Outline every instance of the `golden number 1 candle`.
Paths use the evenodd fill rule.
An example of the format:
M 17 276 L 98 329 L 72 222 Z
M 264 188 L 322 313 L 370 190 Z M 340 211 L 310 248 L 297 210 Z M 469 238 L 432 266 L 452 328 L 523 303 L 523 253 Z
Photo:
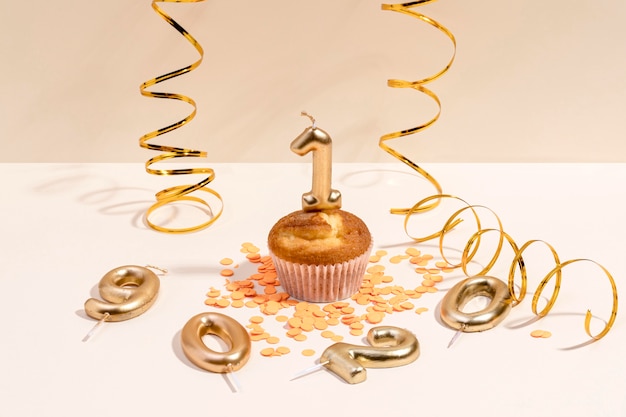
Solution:
M 311 151 L 313 154 L 313 171 L 312 188 L 310 192 L 303 194 L 302 199 L 302 210 L 307 211 L 341 208 L 341 193 L 337 190 L 332 189 L 331 185 L 332 171 L 332 141 L 327 132 L 315 126 L 315 121 L 311 116 L 302 111 L 302 115 L 309 117 L 313 125 L 307 128 L 295 139 L 291 143 L 290 148 L 293 152 L 301 156 L 305 155 Z

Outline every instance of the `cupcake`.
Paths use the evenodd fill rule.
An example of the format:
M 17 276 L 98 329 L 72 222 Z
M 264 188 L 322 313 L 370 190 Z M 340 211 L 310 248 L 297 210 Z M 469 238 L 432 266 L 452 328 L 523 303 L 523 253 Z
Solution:
M 340 209 L 325 209 L 321 210 L 301 210 L 290 213 L 279 220 L 270 230 L 268 238 L 268 246 L 282 286 L 289 295 L 300 300 L 312 302 L 330 302 L 348 298 L 357 292 L 361 285 L 369 259 L 369 255 L 372 247 L 372 237 L 365 223 L 355 215 Z
M 367 227 L 361 219 L 346 211 L 341 210 L 342 197 L 340 192 L 331 187 L 332 156 L 331 158 L 332 141 L 327 132 L 315 126 L 315 118 L 302 111 L 303 116 L 310 118 L 312 124 L 291 142 L 290 149 L 298 155 L 313 154 L 312 187 L 310 192 L 302 194 L 302 210 L 293 212 L 280 219 L 271 229 L 268 236 L 268 247 L 276 269 L 281 285 L 290 296 L 304 301 L 317 302 L 330 302 L 345 299 L 359 291 L 367 265 L 372 246 L 372 237 Z

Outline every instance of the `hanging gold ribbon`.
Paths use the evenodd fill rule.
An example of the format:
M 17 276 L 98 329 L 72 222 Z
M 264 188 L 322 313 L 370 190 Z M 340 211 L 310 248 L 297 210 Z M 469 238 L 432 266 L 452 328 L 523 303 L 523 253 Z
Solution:
M 189 97 L 181 94 L 149 91 L 147 89 L 157 84 L 190 72 L 197 68 L 202 62 L 204 55 L 203 49 L 196 39 L 159 7 L 157 3 L 197 3 L 205 0 L 152 0 L 152 7 L 156 13 L 179 32 L 196 49 L 200 56 L 198 60 L 191 64 L 182 68 L 154 78 L 143 83 L 140 87 L 140 93 L 147 97 L 177 100 L 185 102 L 193 107 L 192 112 L 184 118 L 167 126 L 143 135 L 139 140 L 139 144 L 142 148 L 162 152 L 161 154 L 149 159 L 145 164 L 146 171 L 150 174 L 163 176 L 195 174 L 203 174 L 208 176 L 197 184 L 175 186 L 162 190 L 156 194 L 156 202 L 146 211 L 146 223 L 155 230 L 167 233 L 184 233 L 203 229 L 214 223 L 221 215 L 223 208 L 223 202 L 221 196 L 215 191 L 207 186 L 216 177 L 213 169 L 205 167 L 174 169 L 157 169 L 150 167 L 154 164 L 172 159 L 192 157 L 206 158 L 207 153 L 203 151 L 149 143 L 152 139 L 177 129 L 188 123 L 195 117 L 197 110 L 196 102 Z M 197 203 L 208 208 L 210 218 L 205 222 L 191 227 L 173 228 L 157 225 L 150 220 L 151 215 L 159 208 L 178 202 L 190 202 Z M 207 200 L 189 194 L 197 191 L 205 192 L 217 197 L 220 203 L 220 209 L 215 214 Z
M 410 9 L 411 8 L 432 2 L 435 0 L 422 0 L 413 2 L 398 4 L 384 4 L 381 6 L 382 10 L 388 10 L 397 12 L 411 16 L 420 20 L 434 27 L 447 36 L 452 43 L 453 47 L 453 53 L 447 65 L 435 74 L 416 81 L 411 81 L 395 79 L 388 80 L 388 86 L 394 88 L 411 88 L 431 98 L 437 104 L 437 112 L 431 119 L 415 127 L 383 135 L 379 141 L 379 147 L 387 152 L 416 171 L 432 184 L 440 195 L 443 191 L 441 186 L 434 177 L 412 161 L 386 143 L 391 140 L 419 132 L 429 127 L 437 121 L 441 113 L 441 103 L 438 97 L 432 90 L 428 89 L 425 85 L 436 80 L 446 73 L 451 66 L 454 60 L 456 52 L 456 40 L 452 32 L 439 23 L 427 16 Z M 390 210 L 394 214 L 408 214 L 410 209 L 406 208 L 394 208 Z M 426 211 L 438 206 L 438 200 L 432 203 L 419 209 Z
M 417 133 L 427 128 L 437 121 L 441 112 L 441 103 L 436 94 L 424 86 L 445 74 L 452 65 L 456 51 L 456 41 L 454 35 L 445 27 L 431 18 L 410 9 L 435 1 L 433 0 L 423 0 L 398 4 L 383 4 L 381 9 L 394 11 L 414 17 L 436 28 L 448 37 L 454 46 L 452 57 L 445 67 L 431 76 L 415 81 L 409 81 L 392 79 L 387 82 L 391 88 L 412 88 L 430 97 L 437 105 L 438 110 L 434 117 L 417 127 L 387 134 L 380 138 L 379 147 L 419 173 L 436 188 L 437 193 L 421 200 L 410 208 L 392 208 L 391 213 L 405 215 L 404 226 L 405 231 L 410 238 L 419 243 L 438 238 L 440 255 L 453 268 L 461 268 L 465 275 L 469 276 L 467 267 L 477 253 L 481 243 L 481 237 L 488 233 L 498 233 L 499 237 L 498 243 L 492 256 L 479 275 L 486 275 L 500 257 L 506 240 L 514 254 L 509 268 L 508 285 L 515 306 L 521 303 L 527 292 L 527 281 L 526 264 L 523 258 L 523 254 L 527 248 L 538 243 L 543 243 L 549 250 L 556 264 L 541 281 L 534 294 L 531 307 L 534 314 L 540 318 L 546 316 L 554 306 L 562 284 L 562 270 L 570 265 L 583 262 L 590 262 L 600 268 L 608 279 L 612 289 L 612 308 L 610 317 L 602 331 L 595 335 L 591 331 L 592 312 L 587 310 L 584 324 L 586 333 L 594 340 L 599 340 L 607 334 L 613 325 L 617 315 L 618 303 L 617 288 L 613 277 L 605 267 L 590 259 L 575 259 L 562 262 L 554 248 L 546 242 L 539 240 L 532 240 L 519 247 L 510 235 L 505 232 L 499 218 L 492 210 L 483 206 L 471 205 L 458 197 L 444 193 L 439 183 L 423 169 L 404 155 L 389 146 L 386 142 L 400 137 Z M 417 237 L 410 234 L 408 230 L 408 224 L 413 215 L 423 213 L 439 206 L 446 198 L 461 201 L 465 206 L 453 213 L 440 230 L 426 236 Z M 470 210 L 476 223 L 476 230 L 468 240 L 462 252 L 461 263 L 454 264 L 447 260 L 444 251 L 444 239 L 447 233 L 463 221 L 460 214 Z M 478 211 L 481 207 L 492 213 L 498 223 L 498 229 L 483 228 Z M 554 278 L 554 289 L 545 307 L 538 312 L 538 303 L 545 287 Z M 516 293 L 515 275 L 519 269 L 521 279 L 520 290 Z

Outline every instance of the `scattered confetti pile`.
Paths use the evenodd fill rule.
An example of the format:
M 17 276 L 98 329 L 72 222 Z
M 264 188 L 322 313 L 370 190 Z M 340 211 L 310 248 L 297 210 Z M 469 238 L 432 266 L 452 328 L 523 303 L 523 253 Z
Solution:
M 224 290 L 211 287 L 206 295 L 205 304 L 219 309 L 232 308 L 245 308 L 254 309 L 258 312 L 251 316 L 247 325 L 252 341 L 263 341 L 271 345 L 279 345 L 282 336 L 301 342 L 306 341 L 311 333 L 318 332 L 320 336 L 335 342 L 342 341 L 344 337 L 329 328 L 342 326 L 353 336 L 363 335 L 366 326 L 380 324 L 388 315 L 411 311 L 421 314 L 429 310 L 425 307 L 416 307 L 414 302 L 427 293 L 434 293 L 438 291 L 436 285 L 444 280 L 442 273 L 451 272 L 455 269 L 441 261 L 433 262 L 434 257 L 413 247 L 407 248 L 404 253 L 389 257 L 388 261 L 393 264 L 408 262 L 422 281 L 413 289 L 394 284 L 394 277 L 385 274 L 385 266 L 379 262 L 388 255 L 387 251 L 380 250 L 370 257 L 371 266 L 367 269 L 360 290 L 348 300 L 323 304 L 304 302 L 290 298 L 282 289 L 270 256 L 261 256 L 259 247 L 247 242 L 242 244 L 241 251 L 246 257 L 246 261 L 257 265 L 256 272 L 240 280 L 234 280 L 238 266 L 232 258 L 224 258 L 219 262 L 224 268 L 220 271 L 225 280 Z M 271 334 L 262 327 L 265 317 L 271 317 L 284 324 L 285 333 L 279 336 Z M 259 352 L 266 357 L 280 356 L 290 353 L 291 349 L 285 346 L 265 347 Z M 316 352 L 311 349 L 303 349 L 302 354 L 306 356 L 313 356 Z

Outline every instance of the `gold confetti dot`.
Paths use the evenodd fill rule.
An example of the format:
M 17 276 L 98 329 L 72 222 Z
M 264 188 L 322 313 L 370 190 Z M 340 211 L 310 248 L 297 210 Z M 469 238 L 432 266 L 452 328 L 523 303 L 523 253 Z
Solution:
M 366 320 L 370 323 L 372 324 L 376 324 L 381 323 L 384 317 L 384 313 L 376 311 L 371 311 L 373 312 L 369 312 L 366 316 Z
M 339 319 L 337 318 L 331 317 L 327 319 L 326 322 L 329 326 L 335 326 L 339 324 Z
M 260 351 L 261 355 L 268 357 L 273 355 L 275 351 L 274 348 L 265 348 Z
M 231 298 L 234 300 L 240 300 L 244 299 L 245 296 L 243 292 L 239 291 L 233 291 L 231 294 Z
M 418 256 L 422 253 L 419 250 L 413 247 L 408 247 L 405 252 L 407 255 L 414 256 Z
M 544 330 L 536 329 L 538 330 L 533 330 L 530 334 L 532 337 L 537 338 L 548 338 L 552 336 L 551 332 Z
M 364 327 L 363 323 L 359 321 L 352 322 L 349 326 L 350 329 L 363 329 Z
M 230 301 L 226 299 L 220 299 L 216 301 L 216 305 L 223 308 L 227 307 L 230 305 Z
M 405 310 L 409 310 L 413 308 L 415 306 L 412 303 L 407 301 L 400 304 L 400 307 Z
M 349 333 L 353 336 L 359 336 L 363 335 L 363 330 L 361 329 L 350 329 Z
M 301 334 L 303 330 L 298 327 L 298 328 L 292 328 L 290 329 L 286 332 L 287 336 L 292 337 L 294 337 Z
M 282 355 L 290 353 L 290 349 L 288 347 L 284 346 L 279 346 L 281 347 L 277 347 L 275 351 L 278 353 L 279 353 Z

